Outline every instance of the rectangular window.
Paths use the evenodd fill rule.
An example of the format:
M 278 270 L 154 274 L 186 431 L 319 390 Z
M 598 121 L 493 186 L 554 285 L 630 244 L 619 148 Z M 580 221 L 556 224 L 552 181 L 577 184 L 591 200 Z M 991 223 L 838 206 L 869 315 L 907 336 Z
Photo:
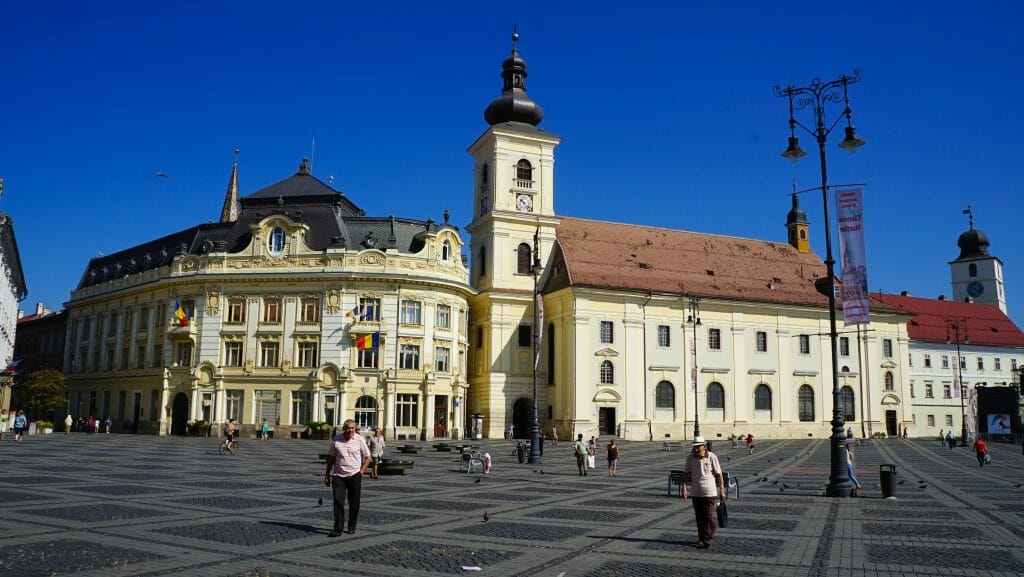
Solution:
M 810 355 L 810 348 L 809 335 L 799 335 L 799 353 L 803 355 Z
M 422 303 L 418 301 L 408 300 L 401 300 L 400 321 L 403 324 L 414 325 L 418 325 L 422 324 L 421 316 L 422 310 Z
M 980 372 L 984 370 L 984 360 L 982 357 L 978 357 L 977 360 L 977 368 Z
M 110 371 L 114 370 L 115 352 L 115 348 L 112 344 L 106 348 L 105 355 L 106 353 L 105 364 L 105 370 Z
M 931 362 L 931 358 L 930 354 L 924 354 L 924 366 L 925 368 L 929 368 L 932 366 Z
M 240 341 L 228 341 L 224 343 L 224 366 L 231 367 L 241 367 L 243 359 L 243 343 Z
M 163 359 L 163 350 L 161 344 L 155 344 L 153 348 L 153 355 L 151 365 L 152 368 L 162 367 L 164 362 Z
M 399 360 L 399 368 L 409 370 L 419 370 L 420 366 L 420 347 L 417 345 L 402 344 L 400 347 Z
M 883 339 L 883 354 L 886 358 L 890 358 L 893 356 L 892 343 L 892 339 Z
M 849 337 L 839 337 L 839 352 L 840 356 L 845 357 L 849 356 Z
M 127 370 L 129 365 L 129 351 L 128 347 L 124 347 L 121 349 L 120 366 L 120 370 Z M 74 366 L 74 357 L 72 357 L 72 366 Z
M 161 389 L 150 389 L 150 409 L 149 416 L 151 421 L 160 420 L 159 408 L 159 404 L 161 396 Z M 110 413 L 109 400 L 109 394 L 106 395 L 107 411 L 106 415 Z
M 278 342 L 274 341 L 263 341 L 259 343 L 260 353 L 260 367 L 275 367 L 279 366 L 279 357 L 280 347 Z
M 450 349 L 446 347 L 438 347 L 435 349 L 436 367 L 436 371 L 440 373 L 446 373 L 450 371 Z
M 320 318 L 320 302 L 318 297 L 302 297 L 300 307 L 300 322 L 311 323 L 319 322 Z
M 357 368 L 378 368 L 378 353 L 377 349 L 370 348 L 370 349 L 357 350 Z
M 138 344 L 136 350 L 135 369 L 143 369 L 145 365 L 145 356 L 146 348 L 144 344 Z
M 106 334 L 108 338 L 115 336 L 116 334 L 118 323 L 118 316 L 117 312 L 112 312 L 108 319 L 108 323 L 107 330 Z
M 721 350 L 721 330 L 717 328 L 708 328 L 708 350 Z
M 658 347 L 670 347 L 670 327 L 666 325 L 660 325 L 657 327 L 658 333 Z
M 438 304 L 437 309 L 436 320 L 437 328 L 445 329 L 449 329 L 451 325 L 451 307 L 448 305 Z
M 994 359 L 994 370 L 997 371 L 1001 371 L 1001 359 L 997 357 L 997 358 Z
M 129 309 L 125 311 L 124 322 L 122 328 L 122 332 L 126 333 L 131 331 L 133 328 L 133 310 Z
M 138 316 L 138 324 L 137 331 L 144 331 L 148 328 L 149 314 L 149 307 L 143 307 L 139 309 Z
M 182 343 L 178 343 L 176 350 L 176 357 L 177 365 L 181 367 L 187 367 L 192 366 L 193 358 L 193 346 L 191 342 L 184 342 Z M 127 357 L 127 349 L 125 349 L 124 353 Z
M 311 422 L 311 392 L 307 391 L 295 391 L 291 393 L 292 399 L 291 425 L 302 425 Z
M 600 342 L 604 344 L 609 344 L 613 343 L 613 323 L 610 321 L 600 321 Z
M 297 365 L 298 367 L 307 368 L 313 368 L 318 366 L 318 342 L 301 342 L 298 344 Z
M 965 356 L 960 356 L 959 359 L 959 365 L 961 369 L 966 369 L 967 367 L 967 361 Z
M 123 421 L 125 417 L 126 413 L 126 391 L 119 391 L 118 396 L 117 419 Z M 81 408 L 81 400 L 79 397 L 79 411 Z
M 908 365 L 909 367 L 913 367 L 913 355 L 909 353 L 908 354 Z
M 227 317 L 226 322 L 229 324 L 244 324 L 246 317 L 246 302 L 245 298 L 228 298 Z
M 767 333 L 764 331 L 757 331 L 755 336 L 756 342 L 756 351 L 761 353 L 767 352 Z
M 953 426 L 953 416 L 951 415 L 945 415 L 945 424 L 948 428 Z
M 943 387 L 943 398 L 948 399 L 952 398 L 951 393 L 951 385 L 949 384 L 944 384 Z
M 941 365 L 943 369 L 949 368 L 950 364 L 949 363 L 949 357 L 946 355 L 942 355 L 941 360 Z
M 233 419 L 237 422 L 241 421 L 243 408 L 243 396 L 244 390 L 225 390 L 225 401 L 226 417 L 229 419 Z
M 1018 370 L 1018 363 L 1016 358 L 1011 358 L 1011 370 L 1015 372 Z
M 934 415 L 927 415 L 927 424 L 930 428 L 935 426 L 935 420 Z
M 933 398 L 933 385 L 930 383 L 925 383 L 925 398 Z
M 381 317 L 381 301 L 379 298 L 371 297 L 364 297 L 359 299 L 359 310 L 360 320 L 371 322 L 379 322 Z
M 100 351 L 98 348 L 93 350 L 93 356 L 91 368 L 92 371 L 101 371 L 100 358 Z
M 399 427 L 417 427 L 419 414 L 418 405 L 418 395 L 414 394 L 396 394 L 396 425 Z
M 282 298 L 264 298 L 263 309 L 262 322 L 276 324 L 281 322 L 282 314 Z
M 910 380 L 909 387 L 910 397 L 915 399 L 915 389 L 914 382 Z
M 531 347 L 532 337 L 532 327 L 529 325 L 519 325 L 517 334 L 518 336 L 518 347 L 528 348 Z

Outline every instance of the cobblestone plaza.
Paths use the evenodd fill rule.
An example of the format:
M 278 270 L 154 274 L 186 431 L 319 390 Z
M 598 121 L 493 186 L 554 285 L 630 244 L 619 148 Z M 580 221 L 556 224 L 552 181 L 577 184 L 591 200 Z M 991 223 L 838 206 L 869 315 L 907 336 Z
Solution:
M 674 575 L 729 577 L 761 576 L 1024 575 L 1024 460 L 1020 446 L 992 443 L 993 465 L 981 469 L 968 448 L 945 449 L 936 441 L 889 439 L 855 448 L 863 498 L 832 499 L 821 496 L 828 472 L 828 442 L 820 440 L 762 442 L 753 456 L 723 440 L 714 444 L 724 469 L 740 479 L 740 496 L 729 500 L 730 521 L 707 550 L 698 550 L 691 503 L 667 494 L 667 470 L 681 466 L 685 451 L 664 451 L 661 443 L 623 443 L 618 477 L 608 478 L 600 461 L 588 477 L 577 476 L 570 443 L 547 446 L 542 467 L 518 464 L 508 441 L 483 441 L 480 448 L 491 453 L 495 467 L 489 475 L 459 472 L 459 454 L 436 452 L 424 442 L 408 475 L 364 480 L 359 534 L 331 539 L 330 491 L 322 483 L 324 441 L 243 439 L 237 456 L 218 456 L 219 439 L 114 435 L 30 435 L 24 443 L 0 442 L 6 472 L 0 479 L 0 577 L 75 575 L 272 577 L 338 574 L 374 576 L 464 575 L 669 577 Z M 882 500 L 878 476 L 880 464 L 894 464 L 898 469 L 897 500 Z

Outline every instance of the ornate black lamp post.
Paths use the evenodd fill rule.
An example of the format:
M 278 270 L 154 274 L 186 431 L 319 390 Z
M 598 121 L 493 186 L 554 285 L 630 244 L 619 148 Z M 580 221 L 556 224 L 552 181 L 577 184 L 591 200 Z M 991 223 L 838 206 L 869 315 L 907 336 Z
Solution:
M 687 322 L 693 326 L 692 363 L 690 369 L 691 373 L 690 378 L 691 385 L 694 393 L 694 427 L 693 434 L 695 438 L 700 436 L 698 396 L 697 385 L 698 387 L 697 366 L 697 327 L 701 326 L 700 313 L 700 297 L 689 296 L 688 299 L 688 307 L 689 313 Z
M 960 447 L 966 446 L 967 440 L 967 430 L 965 400 L 966 390 L 962 377 L 962 371 L 964 362 L 961 353 L 960 347 L 961 343 L 968 344 L 970 342 L 967 330 L 967 319 L 951 320 L 946 319 L 946 340 L 947 344 L 951 344 L 955 341 L 956 349 L 956 375 L 961 407 L 961 418 L 962 422 Z
M 825 230 L 827 278 L 827 294 L 829 304 L 833 410 L 831 444 L 831 462 L 829 483 L 826 489 L 826 495 L 834 497 L 850 497 L 853 486 L 848 474 L 844 425 L 845 423 L 841 408 L 838 368 L 834 259 L 832 251 L 829 200 L 825 147 L 827 137 L 845 116 L 846 121 L 845 138 L 838 146 L 852 153 L 865 143 L 857 135 L 851 120 L 851 110 L 847 91 L 848 85 L 857 83 L 861 77 L 861 71 L 855 68 L 853 76 L 841 75 L 838 79 L 823 83 L 820 79 L 814 78 L 808 87 L 789 86 L 784 88 L 777 85 L 773 89 L 776 96 L 788 98 L 790 114 L 789 123 L 791 132 L 786 150 L 780 155 L 794 163 L 807 154 L 799 146 L 795 130 L 797 126 L 814 137 L 818 142 Z M 825 122 L 825 107 L 826 103 L 843 103 L 844 111 L 828 126 Z M 812 107 L 814 122 L 813 128 L 809 128 L 795 119 L 794 111 Z
M 528 463 L 533 464 L 541 464 L 540 443 L 540 428 L 538 414 L 538 398 L 537 388 L 539 344 L 540 334 L 539 285 L 539 278 L 543 271 L 540 259 L 539 248 L 539 228 L 535 233 L 533 240 L 533 260 L 531 268 L 531 273 L 533 277 L 533 348 L 534 357 L 533 361 L 532 384 L 533 416 L 530 433 L 530 448 Z

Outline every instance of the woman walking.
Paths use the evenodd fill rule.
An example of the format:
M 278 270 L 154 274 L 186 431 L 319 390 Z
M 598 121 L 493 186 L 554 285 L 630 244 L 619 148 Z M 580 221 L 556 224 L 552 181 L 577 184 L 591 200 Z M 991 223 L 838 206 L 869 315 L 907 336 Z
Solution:
M 368 444 L 372 460 L 372 466 L 371 479 L 379 479 L 379 467 L 381 463 L 385 446 L 385 441 L 380 428 L 378 427 L 374 428 L 374 434 L 370 439 Z
M 620 451 L 614 439 L 612 439 L 606 449 L 606 455 L 608 463 L 608 476 L 616 476 L 616 470 L 618 461 L 620 457 Z

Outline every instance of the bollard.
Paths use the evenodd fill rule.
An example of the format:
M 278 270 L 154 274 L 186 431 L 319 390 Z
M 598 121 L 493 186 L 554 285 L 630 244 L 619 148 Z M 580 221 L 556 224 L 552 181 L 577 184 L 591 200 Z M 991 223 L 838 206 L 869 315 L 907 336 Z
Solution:
M 526 452 L 524 448 L 523 443 L 519 443 L 517 446 L 517 459 L 519 464 L 524 464 L 526 461 Z
M 880 486 L 884 498 L 891 499 L 895 499 L 895 483 L 896 469 L 895 465 L 888 464 L 880 465 Z

